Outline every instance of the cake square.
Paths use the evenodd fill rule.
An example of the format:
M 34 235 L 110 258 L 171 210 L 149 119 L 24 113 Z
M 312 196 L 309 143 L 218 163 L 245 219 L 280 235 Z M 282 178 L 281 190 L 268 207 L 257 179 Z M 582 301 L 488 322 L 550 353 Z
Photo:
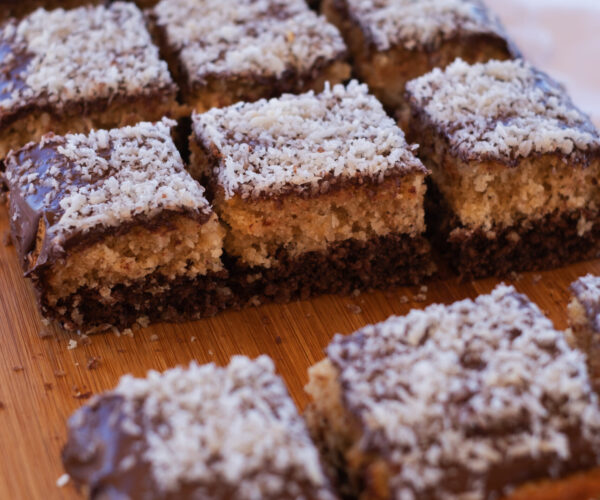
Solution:
M 418 140 L 420 157 L 431 171 L 431 209 L 427 227 L 433 231 L 440 245 L 448 250 L 455 268 L 466 278 L 506 274 L 513 271 L 553 268 L 569 262 L 595 257 L 599 252 L 600 232 L 599 206 L 600 138 L 589 117 L 576 108 L 562 86 L 524 61 L 518 60 L 469 65 L 459 59 L 443 71 L 438 69 L 406 84 L 412 114 L 408 139 Z
M 160 60 L 158 48 L 153 44 L 141 11 L 132 3 L 115 2 L 109 6 L 88 6 L 66 11 L 62 9 L 51 11 L 39 9 L 20 21 L 11 18 L 0 25 L 0 159 L 4 158 L 10 149 L 16 149 L 31 141 L 39 141 L 44 133 L 87 133 L 93 128 L 112 128 L 144 121 L 156 121 L 165 116 L 176 116 L 180 111 L 176 100 L 177 88 L 171 77 L 166 63 Z
M 32 280 L 43 316 L 59 322 L 64 328 L 88 332 L 160 320 L 175 320 L 213 314 L 220 308 L 223 299 L 219 284 L 224 272 L 221 260 L 223 231 L 204 194 L 204 190 L 187 172 L 170 135 L 175 122 L 165 119 L 154 124 L 146 122 L 118 129 L 93 131 L 89 134 L 47 135 L 38 143 L 32 143 L 8 155 L 6 176 L 9 188 L 9 211 L 12 237 L 26 275 Z
M 353 81 L 346 87 L 340 84 L 319 94 L 285 95 L 279 98 L 218 108 L 192 116 L 191 171 L 196 178 L 206 179 L 215 209 L 226 228 L 225 250 L 235 292 L 242 300 L 256 303 L 266 299 L 282 301 L 319 293 L 350 292 L 357 288 L 379 287 L 418 282 L 433 272 L 434 267 L 424 233 L 424 199 L 426 170 L 406 141 L 403 133 L 385 113 L 380 103 L 368 93 L 366 86 Z
M 600 277 L 589 274 L 572 283 L 570 287 L 572 298 L 568 306 L 569 323 L 576 345 L 587 354 L 588 366 L 596 392 L 600 393 Z
M 310 369 L 307 390 L 314 400 L 305 413 L 311 432 L 334 468 L 347 480 L 353 494 L 361 498 L 408 500 L 563 500 L 587 500 L 600 495 L 600 407 L 590 382 L 583 354 L 569 346 L 564 333 L 557 331 L 533 303 L 510 287 L 500 285 L 490 294 L 448 305 L 435 305 L 364 328 L 347 337 L 337 335 L 326 350 L 327 358 Z
M 330 21 L 340 29 L 351 53 L 356 74 L 382 102 L 389 109 L 402 115 L 405 109 L 405 84 L 410 80 L 427 73 L 437 67 L 443 68 L 459 57 L 471 63 L 482 62 L 492 59 L 508 59 L 517 55 L 518 51 L 508 38 L 498 18 L 479 0 L 323 0 L 322 10 Z
M 298 93 L 310 90 L 322 91 L 325 80 L 337 84 L 350 76 L 350 66 L 345 62 L 346 47 L 338 29 L 310 9 L 303 0 L 163 0 L 157 4 L 150 14 L 154 34 L 177 82 L 181 88 L 184 101 L 200 113 L 214 107 L 227 106 L 239 101 L 253 102 L 259 99 L 278 96 L 285 92 Z
M 318 452 L 281 379 L 276 375 L 270 358 L 262 356 L 252 361 L 242 356 L 234 356 L 227 367 L 221 368 L 211 364 L 200 366 L 192 362 L 187 369 L 179 367 L 162 373 L 150 372 L 144 380 L 125 375 L 114 390 L 101 395 L 75 413 L 68 421 L 68 439 L 62 454 L 65 469 L 78 485 L 82 485 L 97 498 L 240 500 L 336 500 L 320 462 Z

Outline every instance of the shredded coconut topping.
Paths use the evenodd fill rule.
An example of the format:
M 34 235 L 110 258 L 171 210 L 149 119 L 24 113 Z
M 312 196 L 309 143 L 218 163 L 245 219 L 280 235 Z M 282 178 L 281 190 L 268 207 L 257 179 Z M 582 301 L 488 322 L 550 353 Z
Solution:
M 347 87 L 336 85 L 317 95 L 311 92 L 297 96 L 285 95 L 280 98 L 249 103 L 241 103 L 225 108 L 211 110 L 203 114 L 193 114 L 193 123 L 196 140 L 207 148 L 216 147 L 222 157 L 214 173 L 228 198 L 238 193 L 243 197 L 263 195 L 278 195 L 288 191 L 307 192 L 324 192 L 337 180 L 364 176 L 381 180 L 395 171 L 425 173 L 425 169 L 407 144 L 403 133 L 392 119 L 388 117 L 379 101 L 368 93 L 367 87 L 352 81 Z
M 163 0 L 154 9 L 155 22 L 165 31 L 169 46 L 179 53 L 179 59 L 189 77 L 189 84 L 204 83 L 207 76 L 227 74 L 271 76 L 280 77 L 285 71 L 308 72 L 319 62 L 328 62 L 344 55 L 346 48 L 339 31 L 322 17 L 311 11 L 303 0 Z
M 367 327 L 348 337 L 337 336 L 327 350 L 328 356 L 338 368 L 344 402 L 364 427 L 361 448 L 384 456 L 392 466 L 390 489 L 397 499 L 437 498 L 482 500 L 503 493 L 487 481 L 497 473 L 506 489 L 525 479 L 513 466 L 519 463 L 534 474 L 556 477 L 572 471 L 573 467 L 590 468 L 600 460 L 600 413 L 597 397 L 591 388 L 583 354 L 569 347 L 562 332 L 558 332 L 533 303 L 510 287 L 500 285 L 491 294 L 445 306 L 433 305 L 424 310 L 414 310 L 404 317 L 393 317 L 383 323 Z
M 541 154 L 557 152 L 567 155 L 577 152 L 600 149 L 600 138 L 589 118 L 575 107 L 563 87 L 523 60 L 507 61 L 493 61 L 483 64 L 469 65 L 458 59 L 444 70 L 437 69 L 408 83 L 407 88 L 412 106 L 425 114 L 427 119 L 448 138 L 454 153 L 468 159 L 487 158 L 512 160 L 537 153 Z
M 137 216 L 151 217 L 165 210 L 186 210 L 208 214 L 211 209 L 204 195 L 204 189 L 189 175 L 169 133 L 176 122 L 164 119 L 156 124 L 144 122 L 120 129 L 92 131 L 89 135 L 78 134 L 44 138 L 40 144 L 30 144 L 20 151 L 12 153 L 7 157 L 7 177 L 12 189 L 20 189 L 23 197 L 39 199 L 47 212 L 52 212 L 45 236 L 55 244 L 61 245 L 67 235 L 84 232 L 99 226 L 117 226 Z
M 165 491 L 176 491 L 182 483 L 218 485 L 224 483 L 235 489 L 232 498 L 246 499 L 275 498 L 306 498 L 307 487 L 311 498 L 318 500 L 334 500 L 321 467 L 317 451 L 310 439 L 303 420 L 299 415 L 281 379 L 275 375 L 272 361 L 265 355 L 252 361 L 242 356 L 234 356 L 227 367 L 221 369 L 213 364 L 200 366 L 192 362 L 188 368 L 174 368 L 162 374 L 152 371 L 143 380 L 124 375 L 114 392 L 126 398 L 123 410 L 127 416 L 122 425 L 126 432 L 142 436 L 147 445 L 144 458 L 151 464 L 151 469 L 158 485 Z M 158 425 L 145 425 L 143 432 L 139 427 L 140 422 L 153 422 Z
M 591 274 L 588 274 L 571 284 L 571 289 L 576 298 L 584 307 L 595 331 L 600 331 L 600 278 Z
M 349 17 L 360 26 L 367 39 L 373 43 L 378 50 L 383 51 L 400 44 L 410 51 L 420 47 L 437 47 L 445 40 L 458 36 L 486 34 L 504 38 L 505 34 L 498 19 L 478 0 L 346 0 Z
M 16 59 L 24 58 L 30 60 L 18 74 L 12 74 L 11 81 L 0 83 L 0 112 L 21 108 L 29 104 L 51 105 L 58 108 L 68 103 L 121 96 L 138 96 L 165 89 L 174 92 L 174 86 L 165 62 L 160 60 L 157 47 L 153 45 L 141 12 L 133 3 L 116 2 L 109 7 L 85 7 L 69 10 L 58 9 L 49 12 L 40 8 L 19 22 L 9 22 L 0 29 L 0 46 L 4 44 L 5 51 L 0 51 L 0 74 L 13 68 Z

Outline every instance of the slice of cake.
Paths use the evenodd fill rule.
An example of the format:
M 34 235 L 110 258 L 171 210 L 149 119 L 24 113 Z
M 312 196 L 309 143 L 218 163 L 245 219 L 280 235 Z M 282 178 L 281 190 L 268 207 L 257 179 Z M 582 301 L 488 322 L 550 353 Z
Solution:
M 236 105 L 193 115 L 193 132 L 190 145 L 192 174 L 199 178 L 206 178 L 216 211 L 227 230 L 225 248 L 233 280 L 242 299 L 255 303 L 265 298 L 282 301 L 324 292 L 348 292 L 356 289 L 418 282 L 433 272 L 428 243 L 424 238 L 424 199 L 426 170 L 406 142 L 403 133 L 385 113 L 380 103 L 367 93 L 367 87 L 354 81 L 347 86 L 337 85 L 319 94 L 285 95 L 280 98 Z
M 83 7 L 67 11 L 60 9 L 49 12 L 41 8 L 19 22 L 13 19 L 0 24 L 0 160 L 12 149 L 16 149 L 31 141 L 38 141 L 47 131 L 59 134 L 87 132 L 93 128 L 109 128 L 132 124 L 145 120 L 154 121 L 166 116 L 174 116 L 180 111 L 175 100 L 177 89 L 170 76 L 167 64 L 159 59 L 158 48 L 153 45 L 141 11 L 132 3 L 115 2 L 109 7 Z
M 571 284 L 572 299 L 568 306 L 569 323 L 577 346 L 588 355 L 588 366 L 596 389 L 600 394 L 600 277 L 589 274 Z
M 431 226 L 441 247 L 448 250 L 454 265 L 464 278 L 501 275 L 513 271 L 552 268 L 568 262 L 595 257 L 600 249 L 600 186 L 600 138 L 589 118 L 575 107 L 562 86 L 521 60 L 469 65 L 459 59 L 443 71 L 438 69 L 409 83 L 407 89 L 412 113 L 409 139 L 418 140 L 420 157 L 431 171 Z
M 340 28 L 351 53 L 357 75 L 388 108 L 396 111 L 404 106 L 405 83 L 438 67 L 444 67 L 459 57 L 470 62 L 482 62 L 492 59 L 507 59 L 517 54 L 517 50 L 508 40 L 504 30 L 496 16 L 479 0 L 324 0 L 322 10 L 333 23 Z
M 184 101 L 198 111 L 229 105 L 239 101 L 255 101 L 261 98 L 278 96 L 285 92 L 297 93 L 313 89 L 322 91 L 325 80 L 336 84 L 350 77 L 350 66 L 345 63 L 346 47 L 340 34 L 335 27 L 309 9 L 303 0 L 162 0 L 153 10 L 150 16 L 156 37 L 175 77 L 181 88 Z
M 41 143 L 31 143 L 8 156 L 6 176 L 10 191 L 10 217 L 12 236 L 27 277 L 31 278 L 38 295 L 43 316 L 61 323 L 64 328 L 85 331 L 128 326 L 137 321 L 174 320 L 213 314 L 218 310 L 226 292 L 218 286 L 223 270 L 221 259 L 223 234 L 219 223 L 204 195 L 204 190 L 186 171 L 170 134 L 174 121 L 164 120 L 155 124 L 145 123 L 119 129 L 93 131 L 89 135 L 43 136 Z
M 272 361 L 264 355 L 253 361 L 236 355 L 225 368 L 192 363 L 188 368 L 174 368 L 163 373 L 149 372 L 144 380 L 125 375 L 114 390 L 100 395 L 69 418 L 67 442 L 62 454 L 65 469 L 78 486 L 83 486 L 91 498 L 189 500 L 336 500 L 319 461 L 319 455 L 281 379 L 275 375 Z
M 490 294 L 448 305 L 435 305 L 362 329 L 347 337 L 337 335 L 327 349 L 327 358 L 310 369 L 307 390 L 313 400 L 306 413 L 309 426 L 331 464 L 348 483 L 353 494 L 365 499 L 428 500 L 587 500 L 600 496 L 600 406 L 590 383 L 583 354 L 569 346 L 563 333 L 556 330 L 535 305 L 511 288 L 501 285 Z

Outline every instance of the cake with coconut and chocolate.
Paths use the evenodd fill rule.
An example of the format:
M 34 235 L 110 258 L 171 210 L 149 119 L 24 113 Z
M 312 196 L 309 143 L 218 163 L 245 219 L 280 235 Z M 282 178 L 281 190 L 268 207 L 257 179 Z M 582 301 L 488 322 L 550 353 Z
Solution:
M 264 355 L 252 361 L 245 357 L 235 356 L 225 368 L 192 363 L 188 368 L 174 368 L 163 373 L 149 372 L 144 380 L 125 375 L 114 390 L 100 395 L 69 418 L 67 442 L 62 454 L 63 464 L 70 477 L 93 498 L 163 499 L 246 500 L 336 500 L 321 465 L 318 452 L 281 379 L 275 375 L 272 361 Z
M 502 275 L 515 271 L 557 267 L 564 263 L 596 257 L 600 249 L 600 136 L 588 117 L 576 108 L 562 86 L 521 60 L 470 65 L 458 60 L 444 70 L 439 69 L 408 83 L 407 89 L 412 115 L 408 138 L 420 142 L 419 156 L 432 172 L 430 192 L 432 205 L 428 223 L 440 245 L 448 250 L 454 265 L 464 278 Z
M 338 30 L 311 10 L 303 0 L 162 0 L 151 12 L 150 17 L 154 32 L 173 74 L 181 88 L 184 101 L 198 111 L 229 105 L 239 101 L 251 101 L 280 95 L 285 92 L 297 93 L 311 90 L 322 90 L 325 80 L 336 84 L 350 77 L 350 67 L 345 61 L 346 47 Z
M 180 112 L 176 99 L 177 88 L 172 80 L 166 63 L 160 60 L 158 48 L 154 46 L 140 10 L 135 4 L 116 2 L 110 6 L 84 7 L 66 11 L 62 9 L 51 11 L 40 9 L 21 20 L 10 19 L 0 25 L 0 160 L 12 149 L 19 148 L 28 142 L 39 140 L 44 133 L 53 132 L 58 134 L 88 132 L 93 128 L 110 128 L 133 124 L 143 120 L 154 121 L 166 116 L 175 116 Z
M 224 246 L 234 292 L 242 302 L 256 303 L 264 299 L 282 301 L 297 297 L 305 298 L 316 293 L 348 292 L 354 289 L 416 283 L 433 273 L 434 267 L 425 235 L 424 204 L 426 170 L 406 142 L 404 135 L 365 86 L 353 81 L 347 87 L 337 85 L 319 94 L 285 95 L 280 98 L 236 105 L 193 115 L 193 131 L 190 143 L 192 175 L 207 180 L 215 209 L 227 231 Z
M 596 389 L 600 394 L 600 277 L 589 274 L 572 283 L 570 287 L 572 298 L 568 306 L 569 324 L 577 346 L 588 355 L 588 366 Z
M 305 414 L 310 429 L 328 462 L 347 483 L 351 493 L 362 499 L 429 500 L 563 500 L 586 500 L 600 496 L 600 405 L 590 383 L 584 355 L 570 347 L 563 333 L 556 330 L 533 303 L 510 287 L 500 285 L 490 294 L 448 305 L 435 305 L 361 329 L 350 336 L 336 336 L 326 350 L 327 358 L 310 369 L 307 390 L 313 399 Z
M 204 194 L 204 190 L 187 172 L 170 135 L 175 122 L 167 119 L 157 123 L 144 123 L 119 129 L 94 131 L 89 134 L 47 135 L 38 143 L 32 143 L 8 155 L 6 176 L 10 190 L 9 205 L 12 236 L 26 275 L 33 281 L 43 316 L 59 322 L 64 328 L 86 332 L 160 320 L 175 320 L 214 314 L 227 299 L 227 290 L 220 285 L 224 272 L 221 260 L 223 231 Z
M 328 19 L 339 27 L 350 50 L 357 76 L 364 81 L 385 106 L 402 114 L 405 103 L 405 85 L 408 81 L 424 74 L 437 67 L 444 67 L 459 57 L 470 62 L 482 62 L 492 59 L 508 59 L 519 53 L 509 40 L 497 17 L 479 0 L 323 0 L 322 9 Z

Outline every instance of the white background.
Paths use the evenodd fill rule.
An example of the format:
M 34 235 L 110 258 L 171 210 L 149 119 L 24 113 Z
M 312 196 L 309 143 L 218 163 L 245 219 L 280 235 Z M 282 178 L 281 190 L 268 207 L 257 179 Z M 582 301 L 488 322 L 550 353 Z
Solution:
M 525 57 L 538 67 L 566 85 L 577 106 L 593 117 L 596 124 L 600 127 L 600 0 L 485 0 L 488 5 L 500 16 L 507 30 Z

